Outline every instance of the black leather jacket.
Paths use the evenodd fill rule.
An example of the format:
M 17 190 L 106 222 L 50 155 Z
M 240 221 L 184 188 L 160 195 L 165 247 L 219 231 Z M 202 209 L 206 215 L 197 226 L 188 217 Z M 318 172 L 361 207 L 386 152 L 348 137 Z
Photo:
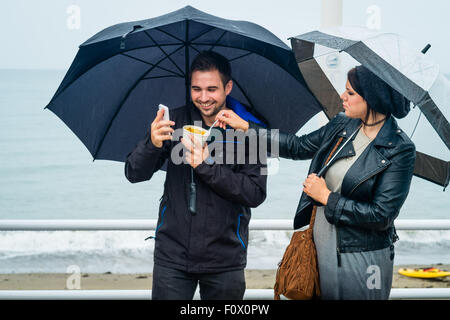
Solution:
M 399 128 L 394 118 L 390 117 L 386 121 L 376 137 L 355 162 L 345 175 L 342 184 L 341 193 L 331 193 L 325 208 L 325 215 L 328 222 L 336 226 L 338 259 L 341 252 L 356 252 L 377 250 L 391 246 L 398 238 L 395 231 L 394 222 L 408 194 L 413 173 L 415 158 L 415 146 L 405 133 Z M 339 137 L 343 137 L 342 145 L 361 123 L 361 119 L 353 119 L 346 117 L 344 113 L 340 113 L 327 124 L 321 128 L 309 134 L 299 137 L 295 135 L 279 133 L 279 153 L 280 157 L 298 160 L 312 159 L 308 174 L 319 172 L 331 150 L 336 144 Z M 296 211 L 294 222 L 294 230 L 309 224 L 313 205 L 317 203 L 303 192 Z M 336 160 L 355 155 L 353 144 L 349 142 L 330 164 L 330 167 Z M 259 135 L 264 134 L 262 128 L 250 122 L 250 128 L 259 131 Z M 267 136 L 270 149 L 270 136 L 274 139 L 275 134 L 269 131 Z

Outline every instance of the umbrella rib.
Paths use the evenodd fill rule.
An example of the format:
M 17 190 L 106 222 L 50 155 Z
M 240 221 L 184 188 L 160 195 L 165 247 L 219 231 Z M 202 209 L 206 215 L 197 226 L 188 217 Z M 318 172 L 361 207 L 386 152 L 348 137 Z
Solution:
M 423 111 L 419 110 L 419 115 L 413 130 L 409 138 L 412 139 L 413 136 L 415 132 L 420 119 L 422 114 L 422 112 Z
M 192 43 L 194 41 L 211 31 L 216 29 L 216 27 L 210 27 L 209 29 L 203 32 L 194 38 L 189 41 L 190 42 Z M 186 40 L 188 40 L 187 38 Z
M 236 84 L 241 91 L 245 98 L 246 98 L 250 105 L 251 109 L 254 109 L 254 105 L 253 104 L 249 98 L 247 94 L 244 90 L 243 88 L 236 79 L 232 77 L 232 81 Z
M 166 31 L 159 28 L 154 28 L 157 30 L 179 41 L 184 45 L 191 43 L 209 32 L 216 29 L 215 27 L 210 27 L 210 28 L 196 37 L 190 41 L 187 38 L 187 34 L 186 36 L 186 40 L 182 40 Z M 224 31 L 223 33 L 216 41 L 212 46 L 210 50 L 211 50 L 225 34 L 228 31 Z M 156 43 L 150 34 L 149 34 L 145 31 L 144 31 L 147 36 L 155 43 Z M 177 64 L 171 59 L 170 60 L 181 72 L 181 68 L 179 68 Z M 165 54 L 161 47 L 160 50 Z M 197 52 L 200 52 L 194 48 Z
M 97 148 L 93 156 L 95 161 L 95 159 L 99 151 L 100 150 L 105 138 L 107 135 L 114 121 L 125 102 L 128 98 L 132 91 L 133 91 L 140 81 L 144 79 L 154 68 L 158 66 L 159 63 L 165 59 L 167 58 L 165 57 L 159 61 L 140 77 L 136 80 L 132 87 L 130 88 L 116 110 L 108 125 L 102 138 L 99 143 Z M 185 47 L 183 46 L 178 47 L 175 51 L 171 53 L 171 55 L 177 52 L 181 49 Z
M 180 76 L 172 75 L 164 75 L 166 76 L 162 76 L 146 77 L 141 80 L 146 80 L 155 79 L 166 78 L 175 77 L 180 78 Z M 184 78 L 183 76 L 182 78 Z
M 168 35 L 181 42 L 182 43 L 168 44 L 164 44 L 167 45 L 184 45 L 184 41 L 175 37 L 168 33 L 158 28 L 154 28 Z M 147 30 L 144 30 L 143 33 L 154 43 L 156 44 L 151 47 L 159 47 L 160 45 L 155 41 L 154 40 L 147 32 Z
M 256 110 L 251 100 L 246 93 L 243 88 L 236 79 L 232 78 L 233 83 L 235 83 L 248 102 L 250 110 L 249 110 L 252 114 L 263 120 L 264 123 L 268 124 L 267 120 L 258 112 Z
M 184 40 L 180 39 L 177 37 L 173 35 L 168 32 L 157 27 L 155 29 L 177 40 L 182 42 L 184 44 L 189 41 L 188 39 Z M 190 42 L 194 41 L 205 34 L 217 28 L 213 27 L 209 27 L 211 28 L 207 30 L 196 37 L 194 39 L 190 40 Z M 227 32 L 226 30 L 225 32 Z
M 215 44 L 217 45 L 215 46 L 227 48 L 236 49 L 243 51 L 246 51 L 250 53 L 253 53 L 259 56 L 263 57 L 272 62 L 272 60 L 270 60 L 266 57 L 257 52 L 250 50 L 241 48 L 228 45 Z M 192 43 L 190 44 L 197 45 L 209 46 L 212 44 L 206 43 Z M 288 51 L 286 50 L 282 49 L 285 51 Z M 284 68 L 280 66 L 280 67 L 284 69 Z M 196 50 L 198 51 L 197 48 Z
M 122 53 L 120 54 L 129 58 L 133 59 L 146 64 L 157 67 L 158 68 L 167 72 L 171 73 L 176 76 L 183 77 L 183 75 L 176 73 L 173 71 L 160 66 L 154 64 L 138 58 Z
M 226 30 L 219 36 L 221 37 L 218 37 L 216 41 L 212 44 L 210 49 L 208 50 L 212 51 L 213 49 L 219 42 L 227 32 Z
M 157 46 L 162 52 L 172 63 L 183 75 L 183 78 L 185 75 L 182 70 L 178 66 L 172 59 L 172 58 L 169 56 L 173 54 L 168 55 L 160 45 L 157 45 Z M 144 31 L 151 40 L 155 43 L 156 43 L 152 37 L 145 31 Z
M 183 44 L 185 44 L 185 41 L 173 35 L 168 32 L 157 27 L 155 29 L 175 39 L 179 41 Z M 149 36 L 148 33 L 147 36 Z M 153 39 L 152 40 L 153 42 Z
M 272 60 L 265 56 L 255 51 L 250 50 L 232 46 L 226 45 L 215 45 L 217 46 L 227 48 L 238 49 L 242 51 L 246 51 L 245 50 L 250 53 L 254 53 L 254 54 L 263 58 L 278 66 L 279 67 L 284 70 L 292 77 L 297 81 L 298 81 L 298 77 L 297 77 L 292 73 L 290 68 L 287 68 L 287 65 L 283 66 L 279 64 L 272 61 Z M 195 43 L 195 45 L 203 45 L 208 46 L 211 44 L 205 43 Z M 190 47 L 198 52 L 200 51 L 191 46 Z M 281 49 L 283 50 L 287 52 L 287 50 Z
M 253 52 L 246 50 L 248 52 L 244 54 L 235 58 L 231 59 L 226 59 L 230 62 L 234 61 L 247 56 L 253 54 Z M 191 45 L 188 46 L 198 52 L 200 52 L 199 50 Z M 217 45 L 216 44 L 212 45 L 212 46 L 210 50 L 212 50 L 213 47 Z M 194 44 L 197 45 L 199 44 Z M 244 51 L 243 48 L 242 50 Z
M 253 54 L 253 52 L 248 51 L 247 53 L 232 59 L 226 59 L 230 62 L 234 61 L 247 56 Z M 198 52 L 200 52 L 197 48 L 190 46 L 188 46 Z
M 189 44 L 189 48 L 191 48 L 197 52 L 198 53 L 200 53 L 200 51 L 196 48 L 190 45 Z
M 341 51 L 343 50 L 334 49 L 336 50 L 329 51 L 329 52 L 318 55 L 314 55 L 308 58 L 303 59 L 303 60 L 297 62 L 299 63 L 313 59 L 316 59 L 317 61 L 317 58 L 328 55 L 334 53 L 338 52 L 339 53 L 343 52 Z M 351 54 L 346 53 L 349 55 Z
M 229 62 L 234 61 L 238 59 L 242 58 L 251 54 L 255 54 L 267 59 L 267 58 L 254 52 L 249 50 L 245 50 L 240 48 L 228 46 L 218 45 L 217 44 L 214 46 L 218 46 L 228 48 L 239 49 L 243 51 L 247 51 L 247 53 L 232 59 L 227 59 Z M 193 49 L 198 52 L 201 52 L 196 48 L 191 45 L 208 45 L 210 44 L 195 43 L 191 43 L 191 44 L 189 47 Z
M 84 74 L 101 63 L 117 55 L 112 55 L 114 56 L 109 57 L 106 59 L 99 62 L 86 70 L 75 79 L 74 79 L 68 84 L 65 87 L 61 92 L 59 92 L 57 96 L 54 96 L 44 109 L 45 109 L 52 104 L 55 99 L 63 93 L 66 89 L 70 87 L 70 85 L 78 79 Z M 125 52 L 134 50 L 138 49 L 142 49 L 150 47 L 157 47 L 157 45 L 149 45 L 151 46 L 146 46 L 138 48 L 134 48 L 129 50 L 123 51 Z M 215 45 L 217 46 L 243 50 L 242 48 L 235 47 L 231 46 Z M 211 44 L 207 43 L 197 43 L 194 45 L 203 45 L 208 46 Z M 197 37 L 198 38 L 204 34 L 216 28 L 214 28 L 214 27 L 209 30 L 205 32 Z M 267 59 L 267 58 L 259 54 L 259 53 L 248 50 L 248 51 L 256 54 Z M 167 44 L 167 46 L 172 45 L 182 45 L 180 44 Z M 295 78 L 296 77 L 291 74 L 292 73 L 288 71 L 288 75 L 289 74 Z M 180 49 L 176 49 L 173 53 L 169 54 L 171 55 Z M 193 47 L 190 48 L 192 48 L 198 52 L 200 51 Z M 161 59 L 158 63 L 162 62 L 165 59 Z M 145 31 L 143 32 L 148 35 Z M 280 66 L 282 68 L 286 70 L 287 71 L 286 69 Z
M 99 65 L 99 64 L 104 62 L 111 58 L 123 53 L 124 52 L 135 51 L 133 50 L 140 49 L 156 47 L 156 45 L 149 45 L 151 46 L 147 46 L 136 48 L 131 49 L 121 52 L 117 53 L 93 65 L 84 71 L 71 81 L 59 92 L 57 96 L 54 96 L 44 109 L 46 109 L 52 104 L 55 99 L 59 96 L 77 80 L 82 76 L 92 69 Z M 173 45 L 182 45 L 180 44 L 169 44 L 166 46 Z
M 235 58 L 229 60 L 229 62 L 231 62 L 245 57 L 254 53 L 250 52 L 249 52 L 247 53 L 242 55 Z

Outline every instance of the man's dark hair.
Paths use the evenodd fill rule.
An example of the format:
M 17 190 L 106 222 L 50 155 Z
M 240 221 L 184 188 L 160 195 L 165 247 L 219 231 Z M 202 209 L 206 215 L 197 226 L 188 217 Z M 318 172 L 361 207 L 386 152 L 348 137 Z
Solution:
M 192 79 L 192 73 L 195 71 L 207 71 L 218 70 L 222 81 L 224 86 L 231 80 L 231 68 L 230 64 L 226 58 L 220 54 L 212 51 L 202 51 L 195 57 L 190 67 L 190 79 Z

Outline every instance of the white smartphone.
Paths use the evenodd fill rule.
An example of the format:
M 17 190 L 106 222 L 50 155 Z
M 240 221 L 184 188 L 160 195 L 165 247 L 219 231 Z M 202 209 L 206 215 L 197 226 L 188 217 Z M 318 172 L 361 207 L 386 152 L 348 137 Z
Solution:
M 169 115 L 169 108 L 166 106 L 162 104 L 159 104 L 159 110 L 164 109 L 164 113 L 163 120 L 168 120 L 166 121 L 170 120 Z

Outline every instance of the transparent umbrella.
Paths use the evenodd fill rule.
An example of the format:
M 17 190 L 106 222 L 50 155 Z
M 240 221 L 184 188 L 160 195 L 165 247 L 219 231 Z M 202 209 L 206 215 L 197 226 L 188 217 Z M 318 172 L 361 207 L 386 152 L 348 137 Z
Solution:
M 413 103 L 413 109 L 407 117 L 399 121 L 400 125 L 414 141 L 417 149 L 415 171 L 415 175 L 445 187 L 448 185 L 450 176 L 450 162 L 446 159 L 450 159 L 450 126 L 448 121 L 450 114 L 450 82 L 440 71 L 439 65 L 428 59 L 424 53 L 411 48 L 405 40 L 398 34 L 376 32 L 365 28 L 355 27 L 336 27 L 330 29 L 310 32 L 291 38 L 291 42 L 298 66 L 309 87 L 323 106 L 325 113 L 329 119 L 342 110 L 339 94 L 344 91 L 347 74 L 350 68 L 360 64 L 365 66 L 388 84 L 401 93 Z

